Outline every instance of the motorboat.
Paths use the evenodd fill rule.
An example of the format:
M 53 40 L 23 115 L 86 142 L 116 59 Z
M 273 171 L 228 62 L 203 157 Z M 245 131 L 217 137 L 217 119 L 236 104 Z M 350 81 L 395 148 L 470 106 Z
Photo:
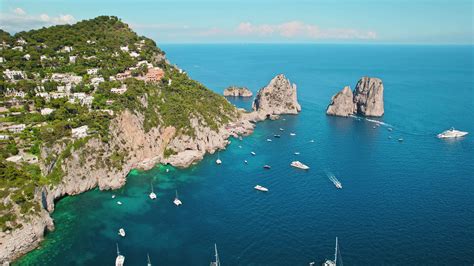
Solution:
M 119 235 L 123 237 L 125 237 L 126 234 L 124 229 L 122 228 L 120 228 L 118 232 Z
M 452 127 L 452 128 L 441 133 L 436 136 L 439 138 L 455 138 L 462 137 L 468 134 L 468 132 L 460 131 L 453 128 L 455 127 Z
M 276 135 L 275 133 L 274 138 L 281 138 L 281 135 L 277 134 Z
M 251 155 L 255 156 L 256 154 L 256 153 L 252 151 L 251 154 Z
M 219 266 L 221 265 L 220 262 L 217 250 L 217 247 L 215 243 L 215 261 L 211 262 L 210 265 L 211 266 Z
M 218 157 L 216 161 L 217 166 L 218 165 L 222 164 L 222 162 L 220 158 L 220 154 L 218 150 Z
M 295 133 L 290 133 L 291 136 L 295 136 L 297 134 Z
M 122 202 L 121 201 L 117 201 L 118 206 L 119 205 L 122 205 Z
M 123 266 L 124 264 L 125 258 L 124 256 L 120 254 L 118 246 L 118 243 L 117 246 L 117 255 L 115 263 L 116 266 Z
M 271 166 L 267 165 L 264 165 L 263 168 L 266 169 L 271 169 Z
M 300 152 L 294 152 L 294 155 L 300 155 Z
M 330 260 L 328 259 L 321 265 L 326 266 L 337 266 L 337 262 L 338 246 L 338 239 L 336 236 L 336 244 L 335 251 L 334 260 Z
M 265 187 L 258 185 L 257 184 L 254 188 L 257 190 L 264 192 L 268 192 L 269 190 Z
M 272 142 L 272 140 L 268 138 L 265 140 L 268 142 Z
M 304 164 L 299 161 L 294 161 L 289 164 L 293 167 L 305 170 L 308 170 L 310 167 Z

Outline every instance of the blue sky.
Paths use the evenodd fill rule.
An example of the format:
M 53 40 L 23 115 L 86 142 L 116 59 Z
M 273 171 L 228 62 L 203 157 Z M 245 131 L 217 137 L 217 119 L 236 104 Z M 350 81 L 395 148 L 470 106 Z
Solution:
M 63 1 L 13 0 L 0 0 L 0 27 L 10 32 L 14 32 L 56 24 L 72 23 L 102 15 L 114 15 L 121 18 L 140 34 L 148 36 L 160 43 L 293 43 L 387 43 L 432 44 L 473 44 L 474 40 L 473 20 L 474 9 L 472 0 L 403 0 L 399 1 L 379 0 L 243 0 L 214 0 L 210 1 L 176 0 L 169 1 L 155 0 L 126 1 L 122 0 L 67 0 Z

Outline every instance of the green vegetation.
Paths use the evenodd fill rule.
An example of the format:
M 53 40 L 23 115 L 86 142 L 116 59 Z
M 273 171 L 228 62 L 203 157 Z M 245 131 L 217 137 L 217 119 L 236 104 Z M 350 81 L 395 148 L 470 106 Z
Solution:
M 174 126 L 179 134 L 194 136 L 193 120 L 214 130 L 237 115 L 236 109 L 224 98 L 214 93 L 198 82 L 191 79 L 185 73 L 164 61 L 164 54 L 151 39 L 138 35 L 117 17 L 101 16 L 94 19 L 81 21 L 73 25 L 61 25 L 18 33 L 12 35 L 0 29 L 1 55 L 3 62 L 0 66 L 0 135 L 8 135 L 9 139 L 0 139 L 0 195 L 7 200 L 0 203 L 0 231 L 20 226 L 18 219 L 20 214 L 24 217 L 37 213 L 40 207 L 33 199 L 35 189 L 42 186 L 53 186 L 61 182 L 66 173 L 62 166 L 72 153 L 82 151 L 79 155 L 81 165 L 85 164 L 85 146 L 90 139 L 99 140 L 105 145 L 110 145 L 109 127 L 112 120 L 126 109 L 143 118 L 143 128 L 147 132 L 156 127 Z M 95 152 L 95 167 L 106 167 L 121 170 L 128 154 L 116 146 L 111 153 L 101 149 Z M 5 161 L 9 156 L 31 154 L 38 157 L 39 163 L 13 162 Z M 162 79 L 144 81 L 150 67 L 158 67 L 165 73 Z M 72 129 L 87 125 L 87 137 L 73 138 Z M 27 129 L 12 134 L 5 129 L 12 124 L 25 124 Z M 124 94 L 111 93 L 111 88 L 128 88 Z M 6 70 L 22 71 L 12 78 L 7 76 Z M 131 75 L 124 80 L 116 74 L 127 72 Z M 176 153 L 170 149 L 165 149 L 165 158 Z M 57 74 L 66 74 L 66 81 Z

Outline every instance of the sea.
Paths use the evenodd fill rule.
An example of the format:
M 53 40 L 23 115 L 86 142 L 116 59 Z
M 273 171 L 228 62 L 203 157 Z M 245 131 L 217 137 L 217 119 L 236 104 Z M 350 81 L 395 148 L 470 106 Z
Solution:
M 168 59 L 213 91 L 221 94 L 225 87 L 232 85 L 248 87 L 254 94 L 276 75 L 282 73 L 297 85 L 298 99 L 302 107 L 301 114 L 282 116 L 280 120 L 259 122 L 253 134 L 240 140 L 232 138 L 230 145 L 218 154 L 206 155 L 202 161 L 186 170 L 160 165 L 148 171 L 133 170 L 127 177 L 127 184 L 121 189 L 110 191 L 93 190 L 76 196 L 65 197 L 59 201 L 53 214 L 56 230 L 47 234 L 40 246 L 17 261 L 12 265 L 114 265 L 118 247 L 125 260 L 125 265 L 147 265 L 147 253 L 153 265 L 207 265 L 215 259 L 214 248 L 216 244 L 221 265 L 308 265 L 311 261 L 318 265 L 335 257 L 335 242 L 338 237 L 337 265 L 474 265 L 474 46 L 372 45 L 312 44 L 166 44 L 159 46 L 166 52 Z M 379 77 L 384 83 L 385 113 L 381 118 L 350 117 L 346 118 L 327 116 L 325 110 L 333 95 L 349 84 L 353 89 L 362 76 Z M 435 138 L 437 134 L 452 127 L 471 133 L 464 138 L 447 140 Z M 251 109 L 252 99 L 228 99 L 238 107 Z M 290 162 L 298 160 L 311 167 L 306 171 L 290 167 Z M 331 175 L 339 180 L 344 188 L 338 190 L 330 180 Z M 184 204 L 178 207 L 173 204 L 176 193 Z M 270 189 L 266 193 L 253 189 L 258 184 Z M 156 201 L 148 198 L 152 185 L 157 196 Z M 119 227 L 126 230 L 125 238 L 118 235 Z M 219 156 L 222 161 L 221 166 L 214 163 Z

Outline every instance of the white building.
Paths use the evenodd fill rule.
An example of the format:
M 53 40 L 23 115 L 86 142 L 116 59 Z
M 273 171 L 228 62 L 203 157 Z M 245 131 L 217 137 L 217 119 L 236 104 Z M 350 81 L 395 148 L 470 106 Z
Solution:
M 24 39 L 20 37 L 20 38 L 16 40 L 16 43 L 19 45 L 24 45 L 28 43 L 24 40 Z
M 72 52 L 73 48 L 70 46 L 65 46 L 60 50 L 63 52 L 68 52 L 66 53 Z
M 80 83 L 82 81 L 82 77 L 81 76 L 77 76 L 70 74 L 59 73 L 55 73 L 51 75 L 51 80 L 57 82 L 67 84 L 69 83 L 76 84 Z
M 47 92 L 39 92 L 35 94 L 37 95 L 36 96 L 42 97 L 43 98 L 48 101 L 50 100 L 50 94 Z
M 135 58 L 141 56 L 139 54 L 134 51 L 133 50 L 130 54 L 130 56 Z
M 8 70 L 8 69 L 3 72 L 7 79 L 12 80 L 12 81 L 15 80 L 25 79 L 26 75 L 25 72 L 17 70 Z
M 26 127 L 26 125 L 24 124 L 15 124 L 17 125 L 12 125 L 8 127 L 8 131 L 12 132 L 13 133 L 18 133 L 23 131 Z
M 76 60 L 77 56 L 69 56 L 69 63 L 73 63 L 72 64 L 76 63 Z
M 0 63 L 6 62 L 4 61 L 6 60 L 2 57 L 0 57 Z
M 97 68 L 90 68 L 92 69 L 87 69 L 87 74 L 92 75 L 96 75 L 98 73 L 99 69 Z
M 128 45 L 126 46 L 122 46 L 121 45 L 120 50 L 125 52 L 129 52 L 129 50 Z
M 55 99 L 63 98 L 67 97 L 66 93 L 62 92 L 53 92 L 50 94 L 50 98 Z
M 16 46 L 12 48 L 12 50 L 23 51 L 23 47 L 21 46 Z
M 100 84 L 100 83 L 105 81 L 103 77 L 95 77 L 91 79 L 91 84 L 96 87 Z
M 40 61 L 43 61 L 48 59 L 49 58 L 45 55 L 41 55 L 40 57 Z
M 29 61 L 31 59 L 31 55 L 29 54 L 27 54 L 23 56 L 24 59 Z
M 75 138 L 80 138 L 87 137 L 88 126 L 86 125 L 76 128 L 73 128 L 72 131 L 72 137 Z
M 116 94 L 122 94 L 126 92 L 127 91 L 127 87 L 126 84 L 121 84 L 123 85 L 119 88 L 113 88 L 109 91 Z
M 41 109 L 41 115 L 47 115 L 51 114 L 54 110 L 55 109 L 48 108 L 45 108 Z
M 0 134 L 0 140 L 8 140 L 9 138 L 9 136 L 7 135 Z

